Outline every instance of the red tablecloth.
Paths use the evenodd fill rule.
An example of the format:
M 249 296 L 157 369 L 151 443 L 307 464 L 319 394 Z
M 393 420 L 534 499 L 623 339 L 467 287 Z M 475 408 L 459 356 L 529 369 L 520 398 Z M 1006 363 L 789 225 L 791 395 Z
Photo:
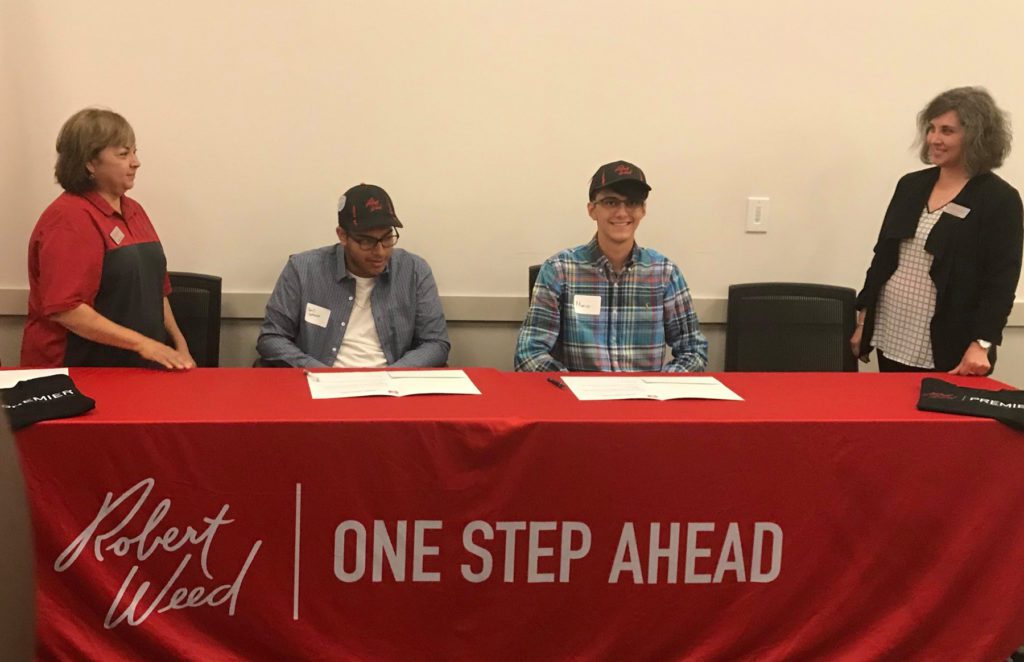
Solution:
M 138 370 L 76 369 L 71 375 L 98 408 L 84 417 L 38 424 L 18 433 L 36 529 L 40 659 L 255 660 L 314 659 L 923 659 L 996 660 L 1024 642 L 1024 437 L 997 422 L 916 411 L 920 375 L 725 374 L 718 377 L 746 401 L 580 402 L 539 375 L 468 370 L 483 396 L 426 396 L 313 401 L 298 370 L 197 370 L 177 375 Z M 959 383 L 995 388 L 996 382 L 960 379 Z

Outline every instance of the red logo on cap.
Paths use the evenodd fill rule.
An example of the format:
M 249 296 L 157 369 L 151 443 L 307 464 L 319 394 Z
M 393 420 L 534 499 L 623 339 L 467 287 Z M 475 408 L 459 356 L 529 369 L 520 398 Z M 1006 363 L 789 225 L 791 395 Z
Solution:
M 629 166 L 624 164 L 621 164 L 614 169 L 616 173 L 621 176 L 632 174 L 632 170 Z
M 375 198 L 370 197 L 366 202 L 365 206 L 368 210 L 373 211 L 380 211 L 382 207 L 381 203 Z

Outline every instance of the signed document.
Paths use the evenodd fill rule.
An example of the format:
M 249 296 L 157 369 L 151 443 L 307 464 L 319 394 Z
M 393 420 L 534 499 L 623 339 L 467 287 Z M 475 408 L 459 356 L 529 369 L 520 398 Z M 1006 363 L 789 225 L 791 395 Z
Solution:
M 636 377 L 612 376 L 592 377 L 566 376 L 561 379 L 580 401 L 596 400 L 649 399 L 655 400 L 692 399 L 743 400 L 740 396 L 729 389 L 713 376 L 670 376 Z
M 396 397 L 426 394 L 447 394 L 480 395 L 480 392 L 463 370 L 418 370 L 412 371 L 334 372 L 307 372 L 307 381 L 312 399 L 321 399 L 376 396 L 392 396 Z

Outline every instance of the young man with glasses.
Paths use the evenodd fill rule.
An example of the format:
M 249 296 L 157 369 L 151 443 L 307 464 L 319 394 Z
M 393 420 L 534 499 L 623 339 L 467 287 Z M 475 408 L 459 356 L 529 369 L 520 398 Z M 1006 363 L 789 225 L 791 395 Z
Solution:
M 601 166 L 590 181 L 587 211 L 596 224 L 596 234 L 588 244 L 563 251 L 548 259 L 540 269 L 529 309 L 518 338 L 515 357 L 516 371 L 652 371 L 689 372 L 705 370 L 707 359 L 707 342 L 700 330 L 688 288 L 678 267 L 659 252 L 638 246 L 633 237 L 646 212 L 646 201 L 651 188 L 640 168 L 622 160 Z M 672 360 L 664 362 L 665 345 L 671 349 Z
M 256 347 L 264 364 L 303 367 L 428 367 L 445 365 L 450 347 L 446 323 L 431 269 L 423 258 L 395 247 L 401 225 L 389 195 L 378 186 L 361 184 L 346 191 L 338 203 L 338 243 L 290 256 L 270 298 Z

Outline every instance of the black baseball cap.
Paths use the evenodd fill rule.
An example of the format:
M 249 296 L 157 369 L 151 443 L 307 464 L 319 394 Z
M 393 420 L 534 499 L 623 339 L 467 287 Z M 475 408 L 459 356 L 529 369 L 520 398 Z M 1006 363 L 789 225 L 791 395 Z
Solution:
M 612 188 L 624 194 L 636 191 L 641 199 L 646 199 L 648 194 L 651 189 L 642 170 L 635 165 L 625 161 L 619 160 L 601 166 L 590 180 L 588 195 L 592 201 L 596 191 L 603 188 Z
M 385 227 L 404 227 L 396 215 L 392 201 L 389 195 L 379 186 L 364 184 L 359 184 L 346 191 L 338 201 L 338 223 L 346 232 L 367 230 Z

